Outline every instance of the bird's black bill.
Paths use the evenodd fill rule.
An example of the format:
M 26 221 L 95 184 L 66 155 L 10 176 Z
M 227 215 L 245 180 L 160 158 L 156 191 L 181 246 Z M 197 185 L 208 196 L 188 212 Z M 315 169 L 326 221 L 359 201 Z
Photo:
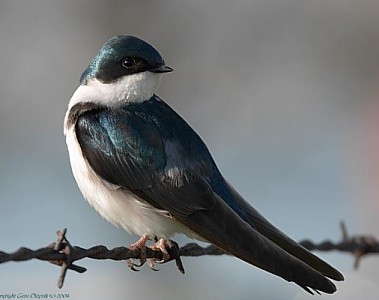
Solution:
M 154 68 L 148 70 L 152 72 L 155 73 L 163 73 L 172 72 L 173 70 L 173 68 L 163 65 L 158 67 Z

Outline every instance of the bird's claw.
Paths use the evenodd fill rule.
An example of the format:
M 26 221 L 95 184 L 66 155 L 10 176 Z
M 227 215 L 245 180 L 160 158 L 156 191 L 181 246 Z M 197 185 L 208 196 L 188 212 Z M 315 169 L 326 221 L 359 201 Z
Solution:
M 151 239 L 149 235 L 145 234 L 141 237 L 141 238 L 134 243 L 129 246 L 129 249 L 134 250 L 140 250 L 140 263 L 138 264 L 134 263 L 131 258 L 127 260 L 127 264 L 130 269 L 134 271 L 140 271 L 135 267 L 139 268 L 143 266 L 146 262 L 147 261 L 146 256 L 146 242 Z
M 134 268 L 136 267 L 140 267 L 134 263 L 133 263 L 132 259 L 127 259 L 127 262 L 126 260 L 128 268 L 132 270 L 132 271 L 136 271 L 137 272 L 141 270 Z
M 160 250 L 162 254 L 162 259 L 152 258 L 147 258 L 146 249 L 146 242 L 151 239 L 149 235 L 143 235 L 138 241 L 130 245 L 130 250 L 140 250 L 140 263 L 138 264 L 134 263 L 132 259 L 128 259 L 127 262 L 128 267 L 133 271 L 140 271 L 138 268 L 142 267 L 146 263 L 151 270 L 155 271 L 159 271 L 159 269 L 155 268 L 155 264 L 162 264 L 175 259 L 178 270 L 182 273 L 184 273 L 184 269 L 181 261 L 179 255 L 179 249 L 178 244 L 168 239 L 161 239 L 152 244 L 150 248 L 153 250 Z
M 172 245 L 173 245 L 171 241 L 167 239 L 161 239 L 151 245 L 151 249 L 154 250 L 160 250 L 162 253 L 162 259 L 151 258 L 147 259 L 148 266 L 151 270 L 155 271 L 159 271 L 159 269 L 155 268 L 155 264 L 161 264 L 171 260 L 170 255 L 167 249 L 171 249 Z
M 168 239 L 161 239 L 159 240 L 151 246 L 151 249 L 154 250 L 160 250 L 162 253 L 162 260 L 156 261 L 156 263 L 164 263 L 170 260 L 169 248 L 170 250 L 174 244 Z
M 148 267 L 153 271 L 158 271 L 160 270 L 154 267 L 155 265 L 155 263 L 157 263 L 155 259 L 151 258 L 153 259 L 147 259 Z

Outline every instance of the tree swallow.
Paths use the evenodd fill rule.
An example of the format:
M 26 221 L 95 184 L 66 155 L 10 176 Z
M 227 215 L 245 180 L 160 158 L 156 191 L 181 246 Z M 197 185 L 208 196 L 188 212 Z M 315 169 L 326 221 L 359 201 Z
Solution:
M 336 287 L 327 277 L 338 281 L 343 280 L 343 275 L 331 266 L 308 251 L 272 225 L 247 202 L 224 178 L 217 167 L 206 145 L 195 131 L 166 103 L 155 94 L 162 74 L 174 70 L 167 66 L 158 51 L 149 44 L 136 37 L 118 34 L 103 45 L 81 77 L 79 86 L 70 100 L 64 123 L 64 130 L 73 174 L 84 197 L 106 220 L 142 238 L 132 246 L 143 248 L 149 239 L 158 241 L 155 245 L 167 255 L 168 238 L 178 232 L 193 238 L 209 242 L 246 262 L 297 284 L 310 293 L 321 291 L 327 293 L 335 293 Z

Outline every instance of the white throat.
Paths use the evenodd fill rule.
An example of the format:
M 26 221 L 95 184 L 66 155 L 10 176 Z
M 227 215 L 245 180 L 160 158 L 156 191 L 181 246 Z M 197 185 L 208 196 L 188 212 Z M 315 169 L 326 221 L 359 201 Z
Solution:
M 73 106 L 79 103 L 92 103 L 108 107 L 117 107 L 127 103 L 140 102 L 144 102 L 152 97 L 160 82 L 162 74 L 147 71 L 139 73 L 125 76 L 114 82 L 106 84 L 101 82 L 96 79 L 92 79 L 88 80 L 86 85 L 80 85 L 74 93 L 69 102 L 64 124 L 64 129 L 65 135 L 69 125 L 67 123 L 70 110 Z
M 110 107 L 117 107 L 129 102 L 144 102 L 152 97 L 160 82 L 162 74 L 146 71 L 139 73 L 125 76 L 111 83 L 102 83 L 96 79 L 92 79 L 88 80 L 86 85 L 80 85 L 71 98 L 69 105 L 69 109 L 76 104 L 81 103 L 89 102 Z

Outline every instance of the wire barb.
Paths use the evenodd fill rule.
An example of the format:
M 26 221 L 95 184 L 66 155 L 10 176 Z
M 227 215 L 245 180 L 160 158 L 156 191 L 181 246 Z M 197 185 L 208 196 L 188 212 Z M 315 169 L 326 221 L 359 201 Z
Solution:
M 317 244 L 309 240 L 304 240 L 300 242 L 302 246 L 311 251 L 317 250 L 322 251 L 331 251 L 336 250 L 342 252 L 346 252 L 351 253 L 354 257 L 354 269 L 358 269 L 362 257 L 368 254 L 373 253 L 379 253 L 379 242 L 374 236 L 370 235 L 353 235 L 349 236 L 345 223 L 342 220 L 340 223 L 341 237 L 341 241 L 335 243 L 332 241 L 327 240 Z
M 76 261 L 84 258 L 120 260 L 137 259 L 141 257 L 140 249 L 130 249 L 126 247 L 117 247 L 110 250 L 104 246 L 95 246 L 88 249 L 85 249 L 78 246 L 72 246 L 66 237 L 67 229 L 57 231 L 57 237 L 56 242 L 51 244 L 46 247 L 35 250 L 33 250 L 23 247 L 12 253 L 8 253 L 0 251 L 0 264 L 11 261 L 24 261 L 32 259 L 47 261 L 53 264 L 61 267 L 61 270 L 57 285 L 59 288 L 63 288 L 64 281 L 68 270 L 72 270 L 83 274 L 87 269 L 83 267 L 73 264 Z M 149 258 L 153 258 L 161 260 L 163 256 L 161 250 L 152 250 L 146 246 L 146 256 Z M 179 255 L 174 253 L 174 250 L 171 250 L 172 258 L 180 261 Z M 175 242 L 177 248 L 179 248 Z M 178 269 L 182 272 L 180 268 Z

